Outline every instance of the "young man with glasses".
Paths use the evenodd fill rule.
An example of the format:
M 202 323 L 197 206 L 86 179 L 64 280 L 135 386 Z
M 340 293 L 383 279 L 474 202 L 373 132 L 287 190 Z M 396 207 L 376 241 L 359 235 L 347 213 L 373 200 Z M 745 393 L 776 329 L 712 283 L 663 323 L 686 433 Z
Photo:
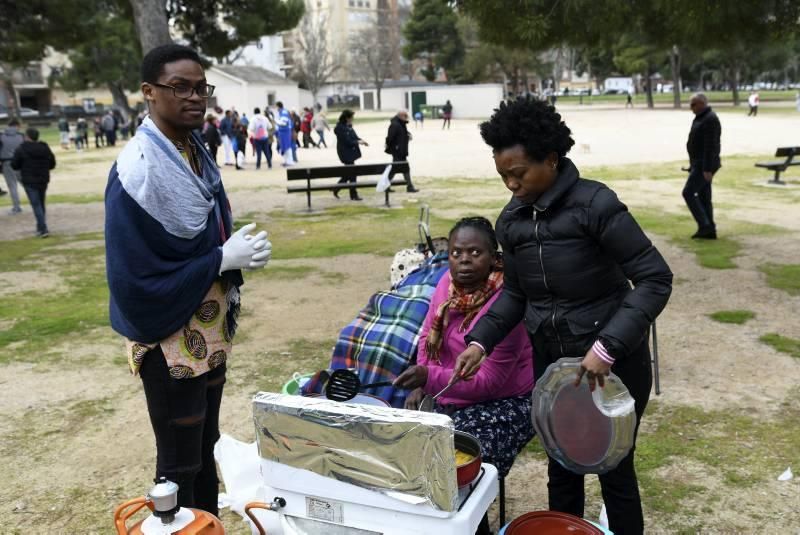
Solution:
M 243 282 L 241 270 L 265 267 L 272 252 L 264 231 L 253 236 L 254 223 L 234 232 L 232 215 L 218 169 L 198 134 L 214 87 L 208 84 L 198 54 L 189 47 L 170 44 L 153 49 L 143 58 L 141 89 L 150 113 L 120 154 L 110 173 L 106 193 L 106 255 L 111 327 L 125 338 L 130 371 L 141 377 L 157 449 L 156 474 L 179 484 L 178 506 L 195 507 L 217 514 L 218 482 L 212 448 L 219 437 L 219 413 L 226 370 L 239 309 L 239 288 Z

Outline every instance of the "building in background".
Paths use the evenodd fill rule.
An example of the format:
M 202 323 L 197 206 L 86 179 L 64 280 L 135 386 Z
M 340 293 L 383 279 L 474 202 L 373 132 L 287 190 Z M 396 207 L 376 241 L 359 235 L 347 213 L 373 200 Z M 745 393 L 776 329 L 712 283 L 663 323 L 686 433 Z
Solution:
M 234 108 L 241 113 L 251 114 L 255 106 L 263 109 L 268 106 L 274 106 L 277 101 L 281 101 L 287 109 L 299 109 L 312 106 L 313 102 L 309 91 L 299 88 L 296 82 L 281 75 L 256 66 L 242 65 L 215 65 L 206 70 L 206 76 L 208 83 L 215 86 L 215 93 L 208 103 L 209 108 L 220 107 L 224 109 Z
M 504 98 L 503 84 L 484 84 L 454 85 L 429 82 L 407 81 L 388 81 L 381 90 L 382 109 L 387 110 L 407 109 L 413 114 L 420 110 L 424 112 L 427 119 L 438 117 L 439 110 L 449 99 L 453 107 L 453 119 L 476 118 L 484 119 L 490 117 L 493 111 Z M 375 86 L 366 86 L 360 90 L 361 110 L 375 109 L 377 99 Z

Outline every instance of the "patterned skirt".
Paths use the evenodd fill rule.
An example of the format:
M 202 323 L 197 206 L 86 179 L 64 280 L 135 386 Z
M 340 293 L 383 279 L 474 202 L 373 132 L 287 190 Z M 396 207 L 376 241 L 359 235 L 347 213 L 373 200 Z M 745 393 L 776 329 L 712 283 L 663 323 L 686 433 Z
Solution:
M 479 439 L 483 452 L 483 461 L 493 465 L 498 469 L 500 477 L 505 477 L 510 470 L 517 455 L 535 435 L 531 417 L 531 399 L 530 395 L 487 401 L 453 411 L 452 408 L 437 406 L 436 411 L 450 415 L 454 422 L 456 429 L 472 434 Z

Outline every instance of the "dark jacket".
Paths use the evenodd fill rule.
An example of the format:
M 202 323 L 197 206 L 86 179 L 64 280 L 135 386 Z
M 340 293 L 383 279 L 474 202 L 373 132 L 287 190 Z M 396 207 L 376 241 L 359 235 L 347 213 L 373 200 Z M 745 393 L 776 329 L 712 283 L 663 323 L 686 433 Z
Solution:
M 342 163 L 352 163 L 361 157 L 361 153 L 359 145 L 359 138 L 351 125 L 339 121 L 334 129 L 337 140 L 337 154 Z
M 408 155 L 408 146 L 410 137 L 407 128 L 407 123 L 396 116 L 390 122 L 385 145 L 385 152 L 392 155 L 395 160 L 405 160 Z
M 720 150 L 721 124 L 715 112 L 708 106 L 704 111 L 697 115 L 693 120 L 687 142 L 687 150 L 692 168 L 700 166 L 704 172 L 715 172 L 721 167 L 720 156 Z
M 220 132 L 217 126 L 212 123 L 208 123 L 204 136 L 207 143 L 210 147 L 218 147 L 222 144 L 222 140 Z
M 48 185 L 50 178 L 50 170 L 55 168 L 56 160 L 54 155 L 49 147 L 46 143 L 39 141 L 24 141 L 15 151 L 11 164 L 12 168 L 20 171 L 20 177 L 21 181 L 24 185 L 41 187 Z
M 621 360 L 640 345 L 650 325 L 665 306 L 671 293 L 672 274 L 667 264 L 614 192 L 601 183 L 580 178 L 577 169 L 569 159 L 563 158 L 555 184 L 531 206 L 513 198 L 498 218 L 496 232 L 504 254 L 504 289 L 500 297 L 466 338 L 478 341 L 490 352 L 523 318 L 529 334 L 533 334 L 548 321 L 557 333 L 563 326 L 571 334 L 568 348 L 558 339 L 562 356 L 582 356 L 597 338 L 602 339 L 609 353 Z

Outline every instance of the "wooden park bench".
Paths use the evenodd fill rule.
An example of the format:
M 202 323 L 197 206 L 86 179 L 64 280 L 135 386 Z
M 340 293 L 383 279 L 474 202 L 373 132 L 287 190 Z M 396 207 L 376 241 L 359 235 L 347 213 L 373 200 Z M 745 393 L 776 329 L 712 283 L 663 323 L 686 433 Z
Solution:
M 784 185 L 786 183 L 780 180 L 780 174 L 786 171 L 788 167 L 798 165 L 800 165 L 800 160 L 794 161 L 794 157 L 800 154 L 800 147 L 782 147 L 777 149 L 775 156 L 781 158 L 785 159 L 781 161 L 757 162 L 755 166 L 767 169 L 774 172 L 774 178 L 768 182 L 770 183 Z
M 340 184 L 333 180 L 317 181 L 321 179 L 339 179 L 344 176 L 381 176 L 387 165 L 392 165 L 396 175 L 403 179 L 393 178 L 390 186 L 408 186 L 403 174 L 409 171 L 409 162 L 391 162 L 389 163 L 362 164 L 347 166 L 343 165 L 322 167 L 291 167 L 287 169 L 287 180 L 291 183 L 287 187 L 287 193 L 306 193 L 308 210 L 311 211 L 311 193 L 318 191 L 348 190 L 362 188 L 375 188 L 379 180 L 370 180 L 344 183 Z M 385 205 L 390 207 L 390 190 L 385 192 Z

